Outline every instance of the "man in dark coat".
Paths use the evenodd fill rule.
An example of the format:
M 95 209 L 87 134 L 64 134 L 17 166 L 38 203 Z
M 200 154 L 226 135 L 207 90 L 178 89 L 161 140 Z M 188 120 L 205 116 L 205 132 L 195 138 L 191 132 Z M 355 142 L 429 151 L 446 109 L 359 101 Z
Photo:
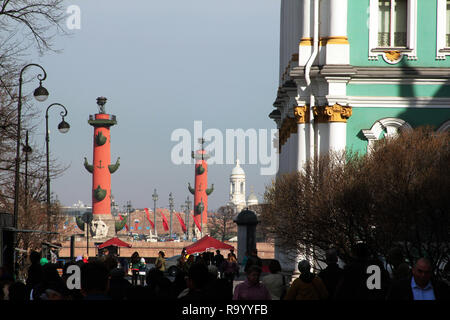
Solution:
M 253 265 L 257 265 L 258 267 L 262 268 L 262 260 L 257 255 L 257 250 L 256 248 L 252 250 L 250 256 L 249 256 L 245 265 L 244 271 L 247 272 L 249 268 Z
M 434 280 L 432 277 L 433 273 L 432 266 L 429 260 L 425 258 L 420 258 L 415 264 L 414 268 L 412 270 L 412 276 L 395 282 L 391 287 L 387 297 L 388 300 L 450 300 L 450 288 L 443 282 Z
M 335 290 L 338 284 L 341 279 L 343 274 L 343 270 L 337 264 L 338 260 L 337 253 L 335 249 L 330 249 L 326 254 L 326 259 L 327 267 L 318 274 L 319 278 L 321 278 L 327 289 L 329 296 L 330 300 L 334 295 Z
M 31 291 L 37 284 L 41 282 L 43 276 L 42 267 L 40 263 L 41 255 L 40 253 L 35 251 L 31 251 L 30 254 L 30 258 L 31 264 L 29 268 L 28 268 L 26 284 L 27 292 L 28 296 L 30 295 Z

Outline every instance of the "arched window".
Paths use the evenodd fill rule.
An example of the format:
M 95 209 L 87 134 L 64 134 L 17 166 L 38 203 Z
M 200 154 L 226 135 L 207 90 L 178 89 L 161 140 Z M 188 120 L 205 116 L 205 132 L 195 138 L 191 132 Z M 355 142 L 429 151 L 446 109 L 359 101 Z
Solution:
M 450 120 L 448 120 L 444 122 L 437 130 L 437 132 L 445 132 L 450 131 Z
M 370 152 L 374 142 L 378 140 L 382 139 L 386 137 L 395 137 L 399 131 L 408 130 L 412 130 L 412 127 L 405 121 L 401 119 L 395 118 L 384 118 L 376 121 L 370 129 L 363 129 L 362 132 L 368 141 L 367 152 Z
M 240 193 L 243 194 L 244 192 L 244 184 L 245 183 L 241 182 L 240 187 Z
M 235 192 L 235 184 L 233 181 L 232 186 L 232 194 L 236 193 Z

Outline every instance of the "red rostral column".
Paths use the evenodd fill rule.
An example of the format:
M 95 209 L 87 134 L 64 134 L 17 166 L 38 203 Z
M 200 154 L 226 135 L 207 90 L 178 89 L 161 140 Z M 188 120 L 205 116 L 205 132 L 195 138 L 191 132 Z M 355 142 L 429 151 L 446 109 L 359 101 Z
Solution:
M 195 169 L 195 189 L 193 189 L 189 182 L 188 187 L 189 191 L 194 195 L 194 218 L 196 222 L 196 225 L 200 225 L 202 229 L 201 231 L 204 235 L 204 228 L 207 228 L 207 219 L 208 197 L 214 190 L 214 184 L 212 184 L 211 188 L 207 188 L 208 184 L 207 175 L 208 175 L 207 160 L 211 157 L 206 152 L 203 147 L 205 141 L 202 137 L 199 141 L 201 145 L 201 149 L 196 151 L 197 152 L 192 151 L 192 158 L 196 160 Z M 203 219 L 200 218 L 203 216 Z
M 100 97 L 96 99 L 99 107 L 99 112 L 94 116 L 90 115 L 88 123 L 94 127 L 93 146 L 93 165 L 89 165 L 85 157 L 85 165 L 87 170 L 92 173 L 92 207 L 93 219 L 106 221 L 113 220 L 111 214 L 111 174 L 115 172 L 119 166 L 119 157 L 115 164 L 111 166 L 110 139 L 110 128 L 117 123 L 115 115 L 110 115 L 105 113 L 106 97 Z M 108 231 L 108 235 L 115 233 L 113 224 L 107 223 L 113 229 Z

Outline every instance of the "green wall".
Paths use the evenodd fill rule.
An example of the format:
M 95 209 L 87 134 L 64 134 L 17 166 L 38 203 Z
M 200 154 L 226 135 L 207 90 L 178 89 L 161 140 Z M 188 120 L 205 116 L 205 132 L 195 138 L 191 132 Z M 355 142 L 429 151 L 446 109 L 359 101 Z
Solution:
M 366 152 L 367 145 L 367 141 L 361 131 L 363 129 L 370 129 L 377 120 L 390 117 L 399 118 L 406 121 L 414 128 L 418 126 L 427 125 L 433 126 L 437 129 L 441 124 L 450 119 L 450 109 L 422 108 L 364 108 L 352 107 L 352 114 L 347 123 L 347 148 L 360 152 Z
M 450 97 L 450 85 L 418 85 L 402 84 L 398 85 L 384 84 L 347 84 L 347 96 L 381 96 L 404 97 Z
M 368 29 L 369 13 L 369 0 L 348 0 L 348 37 L 350 45 L 350 64 L 356 66 L 397 67 L 401 66 L 422 67 L 450 67 L 450 56 L 447 56 L 446 60 L 436 60 L 436 28 L 437 0 L 417 0 L 417 61 L 407 61 L 405 56 L 398 64 L 391 65 L 385 62 L 380 54 L 378 61 L 368 61 L 368 38 L 369 33 Z

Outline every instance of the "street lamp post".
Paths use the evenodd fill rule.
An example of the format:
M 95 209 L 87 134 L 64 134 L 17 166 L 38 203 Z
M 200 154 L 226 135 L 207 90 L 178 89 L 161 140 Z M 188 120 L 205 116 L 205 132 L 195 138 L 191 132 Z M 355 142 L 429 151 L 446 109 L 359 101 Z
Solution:
M 37 64 L 28 64 L 21 69 L 19 79 L 18 111 L 17 122 L 16 147 L 15 170 L 15 183 L 14 187 L 15 191 L 14 198 L 14 211 L 13 215 L 14 223 L 14 228 L 17 229 L 18 225 L 19 193 L 20 175 L 19 177 L 20 159 L 20 151 L 21 129 L 21 119 L 22 99 L 22 95 L 23 73 L 27 68 L 31 66 L 35 66 L 39 68 L 43 71 L 44 75 L 38 74 L 37 78 L 40 82 L 40 86 L 34 90 L 34 96 L 37 101 L 42 102 L 47 99 L 49 94 L 47 90 L 42 85 L 42 81 L 46 80 L 47 74 L 43 67 Z M 14 244 L 16 244 L 16 233 L 14 233 Z
M 132 211 L 134 211 L 132 207 L 131 201 L 129 200 L 128 199 L 126 206 L 127 214 L 127 218 L 130 224 L 130 231 L 132 227 L 131 224 L 131 215 Z M 134 240 L 133 234 L 132 231 L 131 234 Z
M 29 193 L 28 188 L 28 156 L 31 152 L 32 154 L 32 149 L 29 145 L 29 140 L 28 129 L 26 132 L 26 142 L 24 146 L 23 144 L 23 148 L 22 150 L 24 154 L 25 152 L 25 213 L 28 213 Z
M 156 219 L 156 202 L 158 199 L 158 195 L 156 191 L 156 187 L 153 194 L 152 193 L 152 197 L 154 202 L 154 234 L 157 239 Z
M 172 238 L 172 219 L 174 203 L 174 199 L 171 192 L 170 191 L 169 197 L 169 201 L 170 217 L 170 225 L 169 230 L 170 234 L 170 238 Z
M 186 206 L 186 211 L 187 209 L 186 213 L 187 227 L 187 240 L 189 240 L 189 224 L 190 210 L 190 206 L 192 202 L 189 200 L 189 196 L 188 196 L 185 202 Z
M 61 104 L 57 103 L 53 103 L 47 107 L 45 116 L 46 122 L 46 165 L 47 175 L 46 179 L 47 187 L 47 209 L 48 229 L 50 230 L 50 209 L 51 205 L 50 202 L 50 180 L 49 157 L 49 138 L 48 117 L 48 113 L 49 109 L 53 106 L 61 106 L 64 110 L 60 113 L 62 120 L 58 126 L 58 130 L 63 134 L 69 132 L 70 126 L 66 121 L 65 123 L 64 117 L 67 116 L 67 111 L 66 107 Z

